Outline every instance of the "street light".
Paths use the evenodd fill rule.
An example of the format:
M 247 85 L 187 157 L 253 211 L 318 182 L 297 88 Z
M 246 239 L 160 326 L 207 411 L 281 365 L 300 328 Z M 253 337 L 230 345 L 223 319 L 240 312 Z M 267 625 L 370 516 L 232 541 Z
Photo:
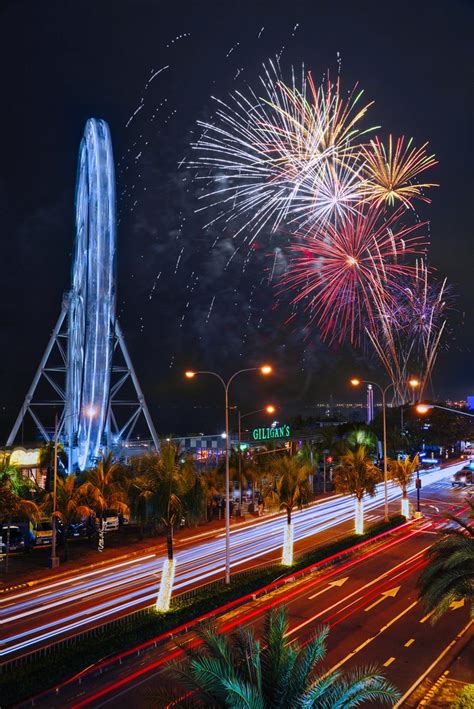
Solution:
M 439 409 L 460 415 L 469 417 L 474 418 L 474 414 L 471 414 L 460 410 L 442 406 L 441 405 L 433 404 L 421 403 L 416 406 L 416 411 L 421 414 L 426 414 L 430 410 L 434 408 Z
M 403 435 L 404 425 L 404 411 L 403 404 L 400 408 L 400 429 L 401 435 Z M 413 378 L 408 381 L 408 385 L 414 390 L 420 386 L 420 381 L 415 378 Z M 414 398 L 413 396 L 412 403 L 414 403 Z
M 388 479 L 387 456 L 387 437 L 386 414 L 386 394 L 389 388 L 393 386 L 393 383 L 390 383 L 384 388 L 376 382 L 366 380 L 362 380 L 358 378 L 351 378 L 350 383 L 354 386 L 359 386 L 361 383 L 370 384 L 377 387 L 381 393 L 382 397 L 383 430 L 383 446 L 384 468 L 384 515 L 385 521 L 388 521 Z M 419 380 L 412 378 L 407 382 L 410 387 L 415 388 L 419 386 Z
M 386 418 L 386 394 L 389 388 L 393 386 L 393 383 L 388 384 L 384 389 L 376 382 L 366 380 L 362 380 L 357 378 L 353 378 L 349 381 L 353 386 L 357 386 L 362 383 L 371 384 L 380 390 L 382 397 L 383 430 L 383 446 L 384 468 L 384 518 L 387 523 L 389 519 L 388 506 L 388 479 L 387 456 L 387 441 Z
M 225 518 L 226 525 L 225 536 L 225 584 L 230 585 L 230 484 L 229 461 L 229 387 L 234 378 L 241 373 L 253 371 L 259 371 L 264 375 L 268 375 L 272 373 L 272 367 L 269 365 L 264 365 L 260 367 L 245 368 L 237 371 L 226 381 L 218 373 L 210 371 L 199 371 L 189 370 L 185 371 L 185 378 L 192 379 L 197 375 L 208 375 L 216 377 L 224 387 L 225 395 L 225 419 L 226 449 L 226 468 L 225 483 L 226 495 Z
M 242 503 L 241 496 L 241 430 L 241 420 L 247 417 L 264 411 L 269 414 L 273 414 L 276 410 L 276 407 L 272 405 L 267 405 L 266 407 L 243 414 L 238 409 L 238 458 L 239 486 L 239 497 L 240 507 Z M 252 502 L 254 505 L 254 488 L 252 484 Z
M 59 566 L 60 560 L 56 553 L 57 543 L 57 518 L 56 514 L 57 500 L 57 483 L 58 461 L 58 451 L 59 437 L 65 422 L 69 419 L 73 418 L 74 414 L 70 414 L 61 417 L 61 421 L 59 425 L 57 413 L 56 412 L 55 417 L 54 448 L 53 469 L 53 503 L 52 526 L 52 544 L 50 562 L 50 567 L 55 568 Z M 94 405 L 90 405 L 85 408 L 86 415 L 91 419 L 97 415 L 97 409 Z M 70 467 L 70 461 L 68 461 L 68 467 Z

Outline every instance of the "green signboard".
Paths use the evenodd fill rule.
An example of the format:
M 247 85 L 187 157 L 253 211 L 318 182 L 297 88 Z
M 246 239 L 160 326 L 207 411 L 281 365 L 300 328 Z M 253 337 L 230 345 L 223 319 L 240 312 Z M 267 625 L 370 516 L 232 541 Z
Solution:
M 262 441 L 266 440 L 275 439 L 288 438 L 291 434 L 289 425 L 283 425 L 281 426 L 270 427 L 264 428 L 257 428 L 253 429 L 252 434 L 252 438 L 256 441 Z

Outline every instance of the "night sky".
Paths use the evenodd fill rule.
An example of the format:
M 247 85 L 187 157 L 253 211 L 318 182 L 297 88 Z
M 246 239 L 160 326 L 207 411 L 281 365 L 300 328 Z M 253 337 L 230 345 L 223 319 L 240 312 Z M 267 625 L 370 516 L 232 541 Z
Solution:
M 222 428 L 222 393 L 212 380 L 183 382 L 182 371 L 188 367 L 216 369 L 226 376 L 238 368 L 271 361 L 278 375 L 263 382 L 253 375 L 241 380 L 234 399 L 246 410 L 272 401 L 280 407 L 279 420 L 299 412 L 309 415 L 312 403 L 333 398 L 348 401 L 362 396 L 346 389 L 347 376 L 355 371 L 384 380 L 383 372 L 362 352 L 325 346 L 302 313 L 287 326 L 288 304 L 279 297 L 267 271 L 281 235 L 262 234 L 252 262 L 245 270 L 240 252 L 225 266 L 237 243 L 218 224 L 205 231 L 210 212 L 196 212 L 200 188 L 180 161 L 191 159 L 190 143 L 200 135 L 195 121 L 210 118 L 213 108 L 211 95 L 225 98 L 230 91 L 256 85 L 263 61 L 278 54 L 284 74 L 303 63 L 318 78 L 328 69 L 336 75 L 340 53 L 342 84 L 349 90 L 357 80 L 368 100 L 375 99 L 369 122 L 384 127 L 380 133 L 413 136 L 418 146 L 427 140 L 440 162 L 428 176 L 442 186 L 431 191 L 432 204 L 418 210 L 431 224 L 430 263 L 453 284 L 457 297 L 447 349 L 441 353 L 434 380 L 438 397 L 459 397 L 474 392 L 472 369 L 474 281 L 473 239 L 474 9 L 472 2 L 337 2 L 262 0 L 258 2 L 160 2 L 156 0 L 34 0 L 3 3 L 0 25 L 0 58 L 2 70 L 0 201 L 2 244 L 0 331 L 0 436 L 7 436 L 59 313 L 62 293 L 69 288 L 74 229 L 74 193 L 78 147 L 87 117 L 103 118 L 110 124 L 117 172 L 118 213 L 118 311 L 129 349 L 159 432 L 211 431 Z M 168 66 L 145 87 L 154 71 Z

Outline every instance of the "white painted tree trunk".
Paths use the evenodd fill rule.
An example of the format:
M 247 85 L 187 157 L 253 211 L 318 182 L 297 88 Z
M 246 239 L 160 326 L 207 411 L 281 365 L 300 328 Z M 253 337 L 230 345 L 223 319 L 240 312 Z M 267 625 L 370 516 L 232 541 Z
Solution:
M 364 534 L 364 517 L 363 500 L 356 499 L 355 508 L 355 534 Z
M 287 566 L 292 566 L 293 562 L 293 540 L 294 536 L 293 527 L 293 522 L 289 523 L 291 524 L 286 523 L 284 530 L 284 538 L 282 554 L 282 565 Z
M 170 607 L 170 602 L 174 579 L 176 564 L 176 558 L 170 559 L 166 558 L 164 562 L 159 591 L 156 604 L 156 610 L 160 612 L 167 612 Z
M 401 500 L 401 513 L 407 520 L 409 516 L 409 502 L 407 497 L 403 496 Z

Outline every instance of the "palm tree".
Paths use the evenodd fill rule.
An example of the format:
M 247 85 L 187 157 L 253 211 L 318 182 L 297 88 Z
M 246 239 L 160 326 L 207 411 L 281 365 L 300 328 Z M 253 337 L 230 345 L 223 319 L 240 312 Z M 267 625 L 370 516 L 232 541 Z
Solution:
M 356 500 L 355 529 L 356 534 L 363 534 L 363 497 L 367 494 L 371 496 L 375 496 L 377 483 L 382 479 L 382 473 L 374 464 L 371 457 L 368 455 L 364 446 L 356 446 L 353 448 L 348 448 L 345 454 L 341 456 L 339 464 L 335 467 L 333 475 L 333 481 L 338 492 L 355 496 Z
M 38 505 L 34 501 L 25 499 L 16 491 L 12 482 L 3 478 L 0 487 L 0 498 L 1 502 L 0 509 L 0 521 L 7 524 L 5 567 L 5 573 L 8 573 L 9 561 L 10 539 L 10 533 L 12 522 L 19 519 L 26 519 L 30 521 L 38 521 L 41 517 L 41 511 Z
M 56 511 L 53 513 L 53 493 L 48 493 L 45 498 L 44 505 L 45 511 L 52 514 L 62 521 L 64 528 L 64 560 L 68 560 L 68 527 L 73 523 L 81 520 L 85 517 L 89 517 L 94 514 L 94 510 L 84 502 L 84 496 L 80 489 L 76 485 L 76 480 L 74 475 L 70 475 L 63 479 L 57 478 L 56 501 Z
M 409 507 L 407 495 L 407 487 L 412 481 L 420 461 L 417 454 L 411 459 L 409 455 L 403 460 L 388 460 L 388 466 L 391 479 L 402 489 L 401 514 L 407 519 L 409 515 Z
M 341 671 L 318 672 L 318 665 L 326 656 L 326 642 L 330 627 L 325 626 L 318 630 L 309 643 L 302 646 L 295 642 L 289 643 L 286 636 L 289 628 L 285 609 L 273 609 L 267 615 L 261 640 L 256 639 L 253 630 L 242 628 L 230 635 L 222 635 L 215 624 L 196 630 L 201 643 L 196 649 L 184 648 L 185 660 L 179 667 L 169 669 L 170 685 L 153 690 L 151 706 L 184 706 L 238 709 L 249 707 L 257 709 L 292 709 L 296 707 L 311 707 L 315 709 L 350 709 L 364 702 L 393 705 L 399 697 L 399 693 L 374 666 L 353 669 L 344 675 Z
M 52 486 L 52 472 L 54 467 L 55 449 L 55 440 L 50 440 L 41 447 L 39 454 L 39 465 L 41 469 L 46 468 L 48 473 L 47 480 L 47 487 L 48 485 L 50 490 Z M 58 463 L 62 466 L 63 473 L 66 470 L 65 466 L 67 461 L 67 456 L 63 445 L 58 441 L 57 448 Z
M 183 504 L 181 500 L 181 494 L 186 494 L 190 488 L 190 474 L 195 471 L 193 461 L 187 460 L 183 463 L 179 463 L 180 449 L 171 443 L 163 443 L 157 458 L 155 470 L 158 476 L 156 481 L 160 494 L 160 500 L 167 505 L 161 520 L 166 529 L 166 543 L 167 557 L 164 562 L 159 591 L 156 603 L 156 609 L 163 612 L 169 610 L 176 565 L 173 546 L 173 534 L 175 525 L 181 520 L 183 513 Z
M 112 452 L 105 456 L 103 456 L 99 462 L 96 468 L 86 471 L 85 476 L 85 482 L 78 488 L 78 492 L 85 501 L 96 513 L 99 518 L 99 522 L 101 533 L 103 530 L 103 512 L 108 509 L 113 509 L 122 514 L 129 514 L 129 507 L 126 501 L 127 497 L 125 492 L 126 482 L 123 467 L 118 463 L 113 463 Z
M 450 516 L 451 520 L 455 522 L 458 526 L 443 532 L 441 538 L 427 551 L 426 556 L 428 563 L 421 575 L 418 583 L 420 591 L 420 596 L 429 612 L 434 612 L 431 619 L 434 623 L 442 614 L 446 612 L 452 603 L 466 601 L 471 604 L 471 615 L 474 615 L 474 526 L 455 516 Z M 470 516 L 474 519 L 474 502 L 467 501 L 471 509 Z
M 282 557 L 282 564 L 291 566 L 293 562 L 293 539 L 292 510 L 296 504 L 301 510 L 302 505 L 308 502 L 311 494 L 308 477 L 311 471 L 311 467 L 294 456 L 285 456 L 277 461 L 274 468 L 277 479 L 277 492 L 280 503 L 280 508 L 285 510 L 287 515 L 287 523 L 285 529 L 284 541 Z

